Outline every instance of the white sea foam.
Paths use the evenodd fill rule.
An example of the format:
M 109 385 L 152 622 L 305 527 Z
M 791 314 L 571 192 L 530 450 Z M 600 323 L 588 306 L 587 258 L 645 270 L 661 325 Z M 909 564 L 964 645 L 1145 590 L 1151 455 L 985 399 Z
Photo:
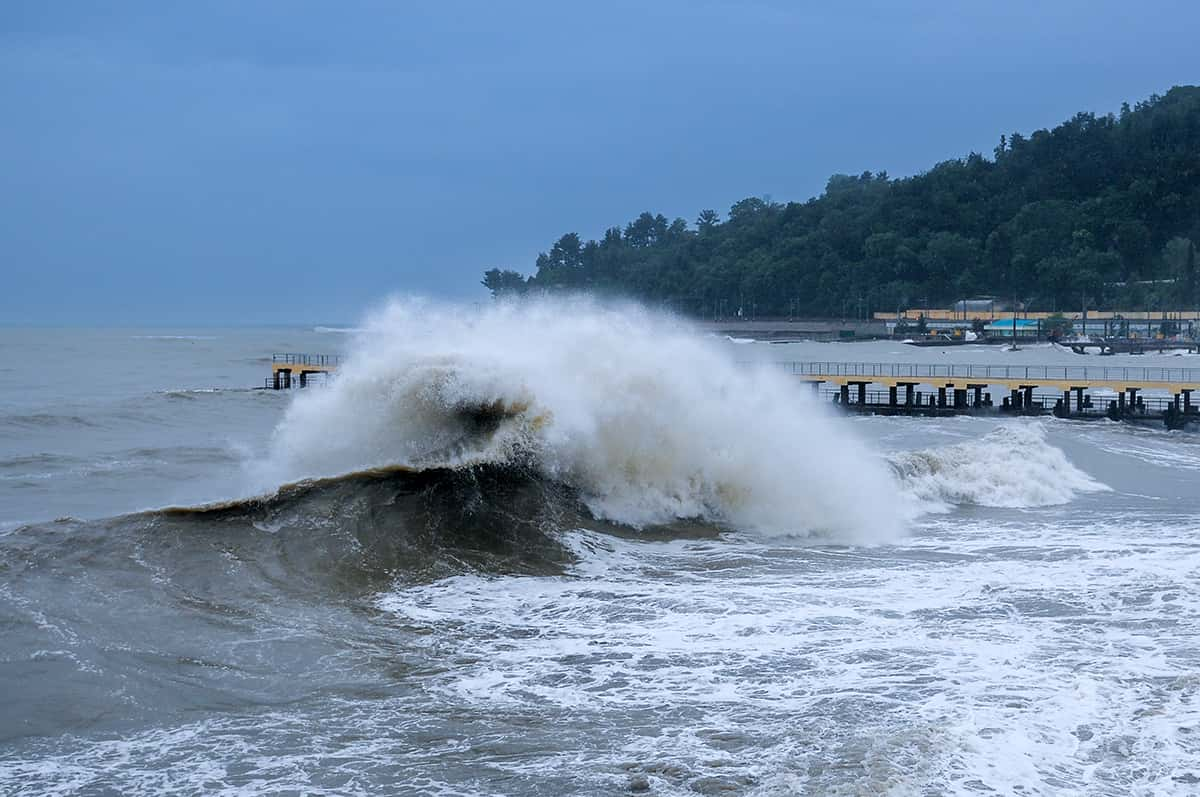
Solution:
M 420 628 L 440 656 L 469 663 L 429 682 L 446 703 L 470 706 L 480 716 L 510 715 L 530 706 L 584 723 L 586 718 L 668 713 L 674 722 L 653 718 L 654 734 L 629 733 L 596 754 L 611 770 L 645 772 L 656 794 L 694 794 L 710 783 L 739 794 L 757 780 L 756 794 L 1165 794 L 1193 769 L 1196 683 L 1186 618 L 1195 617 L 1196 547 L 1190 530 L 1084 515 L 1075 523 L 1006 525 L 998 536 L 994 527 L 935 518 L 904 546 L 860 551 L 776 548 L 745 536 L 716 541 L 638 542 L 580 534 L 573 578 L 465 576 L 383 594 L 378 605 Z
M 1092 492 L 1109 489 L 1073 465 L 1062 451 L 1047 442 L 1044 427 L 1039 423 L 1014 423 L 1002 425 L 978 440 L 921 450 L 891 454 L 889 460 L 909 494 L 917 499 L 927 508 L 935 508 L 939 505 L 974 505 L 1015 508 L 1047 506 L 1067 503 L 1082 492 Z
M 518 456 L 534 463 L 548 477 L 574 486 L 597 516 L 638 527 L 693 516 L 746 529 L 787 534 L 822 534 L 845 540 L 874 541 L 896 528 L 903 501 L 886 466 L 785 374 L 735 363 L 722 345 L 706 340 L 687 324 L 634 307 L 602 305 L 581 298 L 496 304 L 480 311 L 413 302 L 394 302 L 370 320 L 332 387 L 298 397 L 274 434 L 271 458 L 256 471 L 258 480 L 273 483 L 314 475 L 331 475 L 392 464 L 505 463 Z M 465 418 L 482 409 L 505 416 L 494 434 L 470 436 Z

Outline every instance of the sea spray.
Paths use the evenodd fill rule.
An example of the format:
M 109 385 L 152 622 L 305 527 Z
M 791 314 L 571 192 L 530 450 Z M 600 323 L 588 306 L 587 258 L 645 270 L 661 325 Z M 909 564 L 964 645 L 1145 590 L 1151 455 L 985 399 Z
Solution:
M 1109 489 L 1073 465 L 1061 450 L 1047 442 L 1043 424 L 1036 422 L 1015 422 L 998 427 L 978 440 L 923 450 L 893 453 L 888 459 L 906 491 L 927 511 L 954 505 L 975 505 L 1012 508 L 1038 507 L 1068 503 L 1081 492 L 1093 492 Z
M 257 469 L 257 479 L 267 483 L 352 472 L 379 466 L 455 467 L 514 464 L 574 488 L 595 516 L 638 528 L 692 517 L 745 530 L 861 542 L 884 540 L 903 528 L 905 503 L 887 466 L 789 376 L 769 367 L 738 364 L 721 344 L 705 338 L 684 322 L 634 306 L 601 304 L 581 297 L 496 303 L 482 310 L 413 301 L 395 301 L 369 319 L 331 387 L 298 395 L 274 433 L 270 458 Z

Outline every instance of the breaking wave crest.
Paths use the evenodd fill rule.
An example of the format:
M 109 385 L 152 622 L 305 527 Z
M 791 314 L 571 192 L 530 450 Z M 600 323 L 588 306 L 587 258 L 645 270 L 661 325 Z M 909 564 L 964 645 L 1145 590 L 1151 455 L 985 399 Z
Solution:
M 370 320 L 357 339 L 357 347 L 329 388 L 298 396 L 275 431 L 269 457 L 252 468 L 256 487 L 391 466 L 452 470 L 483 466 L 520 467 L 571 490 L 595 518 L 640 528 L 689 519 L 746 530 L 862 542 L 878 541 L 896 527 L 904 500 L 885 464 L 782 373 L 736 364 L 725 349 L 681 322 L 635 307 L 604 305 L 585 299 L 550 299 L 493 305 L 482 311 L 413 302 L 394 302 Z
M 1000 427 L 978 440 L 936 448 L 891 454 L 888 460 L 907 493 L 929 510 L 950 505 L 972 505 L 1012 508 L 1040 507 L 1068 503 L 1080 493 L 1110 489 L 1074 466 L 1062 450 L 1048 443 L 1042 424 L 1014 424 Z

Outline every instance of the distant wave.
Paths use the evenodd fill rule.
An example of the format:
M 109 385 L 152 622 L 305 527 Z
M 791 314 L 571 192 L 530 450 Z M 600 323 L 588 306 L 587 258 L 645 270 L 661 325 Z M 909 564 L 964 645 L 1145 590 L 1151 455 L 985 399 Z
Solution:
M 1013 424 L 1000 427 L 978 440 L 936 448 L 890 454 L 888 459 L 906 491 L 929 509 L 957 505 L 973 505 L 1015 508 L 1037 507 L 1068 503 L 1081 493 L 1108 490 L 1107 486 L 1096 481 L 1072 464 L 1061 450 L 1047 443 L 1042 424 Z
M 177 446 L 173 447 L 143 447 L 109 452 L 104 454 L 82 457 L 49 452 L 26 454 L 0 459 L 0 481 L 32 482 L 74 477 L 87 477 L 163 467 L 169 462 L 224 463 L 229 464 L 239 461 L 233 449 L 219 447 Z
M 0 481 L 10 482 L 14 481 L 27 482 L 41 481 L 56 478 L 69 469 L 78 469 L 86 462 L 76 457 L 48 452 L 41 452 L 0 459 Z
M 130 339 L 141 340 L 182 341 L 200 341 L 219 340 L 220 336 L 198 335 L 133 335 Z
M 95 422 L 79 415 L 50 413 L 21 413 L 0 417 L 0 423 L 20 427 L 53 427 L 58 426 L 93 427 L 98 426 Z
M 363 331 L 363 328 L 353 327 L 339 327 L 317 326 L 313 328 L 313 332 L 320 333 L 349 334 L 359 333 Z
M 199 396 L 220 394 L 241 393 L 255 392 L 255 388 L 176 388 L 174 389 L 164 389 L 155 391 L 156 394 L 173 398 L 178 398 L 193 399 Z

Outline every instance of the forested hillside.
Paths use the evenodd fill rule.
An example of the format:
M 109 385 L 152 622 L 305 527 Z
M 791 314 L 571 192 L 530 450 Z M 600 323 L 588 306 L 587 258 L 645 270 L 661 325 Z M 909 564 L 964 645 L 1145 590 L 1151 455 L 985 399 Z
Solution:
M 991 157 L 977 153 L 944 162 L 917 176 L 892 180 L 885 172 L 832 176 L 819 198 L 783 204 L 750 197 L 734 204 L 724 219 L 713 210 L 701 210 L 694 224 L 646 212 L 623 228 L 611 227 L 598 242 L 568 232 L 537 258 L 531 278 L 503 268 L 486 271 L 484 283 L 493 293 L 570 290 L 632 297 L 698 316 L 745 314 L 761 315 L 859 315 L 917 305 L 944 306 L 960 298 L 979 295 L 1015 296 L 1035 309 L 1075 309 L 1085 301 L 1092 307 L 1171 309 L 1198 304 L 1195 242 L 1200 242 L 1200 87 L 1178 87 L 1114 114 L 1080 113 L 1052 130 L 1002 135 Z

